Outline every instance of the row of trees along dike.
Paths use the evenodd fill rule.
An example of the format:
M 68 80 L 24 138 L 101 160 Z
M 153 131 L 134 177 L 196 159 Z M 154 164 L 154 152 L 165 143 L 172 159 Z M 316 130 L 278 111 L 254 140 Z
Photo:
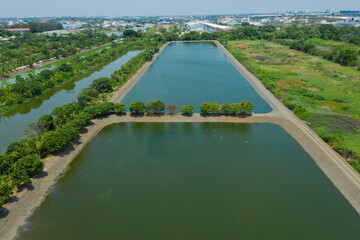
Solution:
M 42 159 L 51 154 L 55 154 L 62 150 L 69 141 L 79 136 L 81 129 L 89 123 L 92 119 L 104 116 L 112 113 L 123 114 L 126 110 L 125 105 L 105 101 L 108 97 L 134 75 L 139 68 L 146 62 L 152 59 L 153 54 L 158 51 L 162 43 L 151 41 L 146 43 L 147 48 L 136 56 L 131 59 L 118 70 L 114 72 L 110 78 L 95 79 L 92 83 L 89 88 L 86 88 L 80 93 L 79 102 L 74 102 L 58 107 L 54 108 L 52 112 L 41 117 L 35 122 L 29 125 L 29 129 L 26 136 L 8 146 L 6 153 L 0 155 L 0 207 L 4 204 L 9 197 L 13 194 L 15 188 L 20 188 L 25 184 L 29 182 L 31 177 L 43 170 L 44 165 Z M 97 97 L 91 89 L 97 91 Z
M 221 105 L 217 103 L 203 103 L 200 108 L 200 112 L 203 116 L 210 115 L 235 115 L 239 114 L 244 116 L 249 115 L 253 113 L 254 107 L 250 102 L 246 101 L 242 101 L 239 103 L 235 103 L 229 104 L 225 103 Z M 133 101 L 129 107 L 129 111 L 134 115 L 140 115 L 146 113 L 150 115 L 154 115 L 161 114 L 165 111 L 165 105 L 165 104 L 159 100 L 155 100 L 151 102 L 149 102 L 146 106 L 144 102 L 138 101 Z M 194 109 L 193 105 L 184 105 L 180 110 L 183 114 L 187 115 L 191 115 Z M 175 114 L 179 110 L 178 106 L 173 104 L 169 104 L 166 109 L 170 114 Z
M 19 104 L 36 96 L 40 95 L 45 91 L 53 88 L 63 83 L 80 79 L 90 74 L 109 62 L 110 62 L 132 49 L 139 49 L 145 47 L 145 43 L 141 41 L 132 41 L 121 44 L 117 44 L 110 48 L 101 50 L 100 52 L 89 54 L 81 58 L 77 56 L 70 60 L 69 63 L 65 63 L 58 66 L 51 70 L 47 69 L 42 71 L 37 74 L 29 74 L 27 78 L 23 78 L 22 76 L 17 76 L 15 82 L 0 89 L 0 114 L 4 113 Z

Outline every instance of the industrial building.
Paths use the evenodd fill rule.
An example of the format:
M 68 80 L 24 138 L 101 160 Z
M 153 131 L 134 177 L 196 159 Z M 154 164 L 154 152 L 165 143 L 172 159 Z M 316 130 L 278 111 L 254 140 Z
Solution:
M 201 32 L 205 31 L 209 32 L 222 31 L 229 31 L 233 29 L 232 27 L 220 25 L 212 23 L 197 21 L 192 21 L 194 22 L 189 22 L 183 25 L 186 27 L 188 31 L 192 31 Z

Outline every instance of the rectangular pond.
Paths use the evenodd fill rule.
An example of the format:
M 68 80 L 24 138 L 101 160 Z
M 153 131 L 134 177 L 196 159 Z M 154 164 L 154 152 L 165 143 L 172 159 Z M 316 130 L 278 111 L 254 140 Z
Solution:
M 306 152 L 281 127 L 271 124 L 193 123 L 122 123 L 107 126 L 84 150 L 71 164 L 69 169 L 31 218 L 21 233 L 20 239 L 68 239 L 145 239 L 150 240 L 173 239 L 235 239 L 260 240 L 299 239 L 316 240 L 360 239 L 360 217 L 347 201 L 322 172 Z
M 233 103 L 237 103 L 242 100 L 246 100 L 252 103 L 255 107 L 254 113 L 264 113 L 272 111 L 270 106 L 263 100 L 223 53 L 215 44 L 210 42 L 192 43 L 177 42 L 171 44 L 167 47 L 150 67 L 136 85 L 126 96 L 122 102 L 128 106 L 133 100 L 139 100 L 147 103 L 158 98 L 166 104 L 175 104 L 179 106 L 188 105 L 193 105 L 195 108 L 194 112 L 199 112 L 200 106 L 203 102 Z

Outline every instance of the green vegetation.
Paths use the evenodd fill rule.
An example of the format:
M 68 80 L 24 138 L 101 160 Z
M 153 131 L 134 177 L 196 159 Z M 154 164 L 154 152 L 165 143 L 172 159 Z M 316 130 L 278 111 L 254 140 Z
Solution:
M 354 167 L 359 170 L 360 150 L 360 95 L 359 88 L 360 73 L 356 68 L 343 66 L 299 51 L 289 49 L 289 47 L 280 45 L 269 41 L 261 40 L 252 41 L 245 40 L 241 41 L 232 41 L 228 42 L 228 50 L 255 75 L 260 79 L 265 86 L 301 119 L 307 122 L 311 128 L 331 146 L 344 157 L 349 160 Z
M 155 115 L 160 113 L 161 112 L 165 110 L 165 104 L 159 100 L 155 100 L 151 102 L 146 105 L 146 112 L 151 115 L 151 114 L 155 114 Z
M 143 114 L 145 111 L 145 106 L 144 102 L 138 101 L 134 101 L 130 104 L 129 108 L 129 112 L 130 110 L 131 114 L 138 115 Z
M 37 22 L 31 22 L 31 23 L 16 25 L 8 26 L 4 27 L 7 29 L 18 28 L 29 28 L 31 33 L 35 33 L 47 31 L 58 30 L 63 29 L 63 27 L 61 23 L 55 23 L 47 22 L 43 23 Z
M 29 125 L 30 130 L 28 135 L 20 140 L 9 145 L 6 153 L 0 155 L 0 207 L 5 203 L 7 198 L 12 194 L 15 187 L 20 187 L 24 184 L 29 182 L 32 176 L 43 169 L 43 162 L 39 159 L 58 152 L 65 147 L 67 143 L 79 135 L 82 128 L 88 124 L 91 119 L 104 116 L 113 113 L 124 113 L 126 109 L 125 105 L 109 102 L 104 102 L 111 92 L 115 91 L 134 75 L 137 70 L 157 51 L 159 42 L 150 42 L 147 49 L 129 61 L 118 70 L 114 72 L 111 78 L 105 78 L 95 79 L 92 83 L 90 87 L 84 89 L 78 103 L 73 102 L 53 109 L 52 113 L 42 116 L 39 120 L 34 123 Z M 69 66 L 62 66 L 59 71 L 66 72 L 70 71 Z M 50 76 L 54 76 L 50 72 L 46 72 L 41 75 Z M 97 97 L 95 93 L 98 93 Z
M 115 37 L 110 37 L 105 34 L 88 30 L 77 33 L 60 36 L 54 35 L 49 36 L 47 35 L 41 35 L 29 33 L 22 35 L 20 33 L 16 33 L 3 30 L 0 30 L 0 36 L 5 37 L 15 37 L 15 38 L 1 44 L 0 61 L 0 76 L 5 76 L 19 67 L 28 65 L 31 67 L 36 62 L 53 58 L 65 57 L 73 55 L 81 50 L 87 49 L 109 43 L 115 39 Z
M 239 114 L 243 116 L 252 114 L 254 107 L 252 104 L 247 101 L 241 101 L 241 102 L 237 104 L 238 103 L 227 104 L 227 103 L 220 105 L 217 103 L 203 103 L 200 108 L 200 111 L 202 115 L 211 115 L 209 114 L 218 115 L 218 114 L 227 115 L 231 114 L 234 115 Z
M 186 105 L 181 108 L 181 112 L 182 112 L 186 115 L 191 115 L 194 109 L 194 106 L 190 105 Z
M 133 41 L 123 44 L 115 45 L 114 47 L 102 50 L 85 56 L 81 58 L 79 57 L 74 58 L 68 63 L 64 63 L 60 65 L 52 70 L 44 70 L 37 74 L 29 74 L 29 77 L 25 79 L 20 76 L 17 77 L 15 83 L 1 88 L 0 97 L 0 114 L 4 113 L 19 104 L 27 100 L 39 95 L 48 90 L 60 84 L 78 79 L 94 71 L 104 64 L 105 64 L 122 55 L 131 49 L 142 47 L 143 43 L 140 41 Z M 105 92 L 112 88 L 106 79 L 99 79 L 94 82 L 94 90 L 101 92 Z M 81 104 L 84 104 L 88 100 L 84 94 L 79 97 L 82 98 Z M 97 93 L 93 92 L 88 92 L 89 96 L 93 96 Z

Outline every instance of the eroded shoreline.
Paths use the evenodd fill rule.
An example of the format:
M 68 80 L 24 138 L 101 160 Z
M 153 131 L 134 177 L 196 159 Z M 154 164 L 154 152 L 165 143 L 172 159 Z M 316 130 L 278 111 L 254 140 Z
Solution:
M 193 114 L 193 116 L 189 117 L 178 114 L 174 115 L 133 117 L 128 114 L 123 116 L 113 115 L 100 119 L 95 119 L 85 128 L 82 131 L 78 138 L 69 143 L 63 151 L 59 154 L 45 159 L 45 164 L 44 173 L 38 175 L 41 176 L 32 180 L 31 188 L 26 188 L 22 191 L 14 195 L 13 200 L 6 204 L 0 216 L 0 233 L 1 239 L 11 239 L 15 238 L 19 227 L 24 224 L 26 220 L 43 201 L 51 188 L 67 168 L 70 163 L 82 150 L 102 129 L 106 125 L 123 122 L 201 122 L 246 123 L 272 123 L 280 126 L 295 139 L 312 158 L 320 168 L 345 197 L 355 209 L 360 214 L 360 175 L 337 153 L 303 122 L 299 119 L 289 110 L 273 95 L 266 89 L 262 83 L 241 64 L 217 41 L 213 41 L 228 58 L 231 62 L 246 79 L 260 96 L 270 105 L 273 111 L 265 114 L 255 114 L 250 117 L 244 118 L 225 116 L 212 116 L 204 117 L 199 114 Z M 151 65 L 161 53 L 171 42 L 163 44 L 160 50 L 154 57 L 152 61 L 145 63 L 133 77 L 122 87 L 114 94 L 110 101 L 115 102 L 120 102 L 125 96 L 136 84 Z

